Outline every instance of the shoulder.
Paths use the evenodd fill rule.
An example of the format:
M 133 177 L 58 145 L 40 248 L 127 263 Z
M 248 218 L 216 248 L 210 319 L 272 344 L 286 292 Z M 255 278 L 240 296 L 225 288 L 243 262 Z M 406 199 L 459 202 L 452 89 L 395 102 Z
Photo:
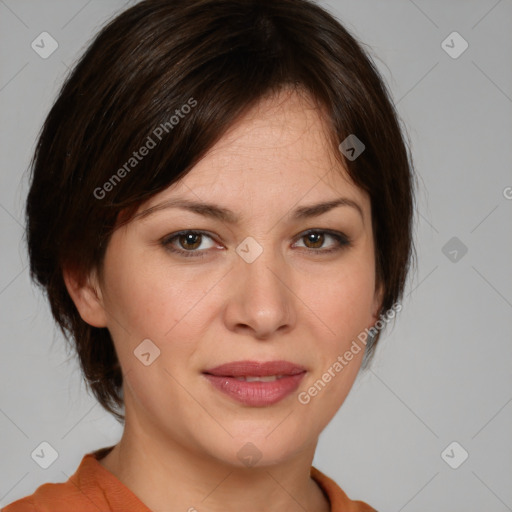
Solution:
M 317 483 L 323 491 L 329 500 L 331 507 L 331 512 L 378 512 L 373 507 L 362 501 L 354 501 L 350 499 L 344 491 L 340 488 L 336 482 L 312 466 L 311 469 L 311 476 Z
M 31 494 L 15 501 L 2 508 L 0 512 L 107 512 L 110 508 L 101 487 L 97 482 L 101 475 L 98 475 L 97 463 L 91 453 L 84 456 L 77 470 L 66 482 L 56 483 L 45 483 L 41 485 Z
M 2 508 L 0 512 L 40 512 L 36 506 L 33 501 L 32 496 L 28 496 L 17 500 Z
M 92 512 L 99 512 L 103 510 L 108 510 L 97 506 L 89 497 L 82 493 L 69 480 L 64 483 L 46 483 L 38 487 L 34 493 L 17 500 L 1 509 L 1 512 Z

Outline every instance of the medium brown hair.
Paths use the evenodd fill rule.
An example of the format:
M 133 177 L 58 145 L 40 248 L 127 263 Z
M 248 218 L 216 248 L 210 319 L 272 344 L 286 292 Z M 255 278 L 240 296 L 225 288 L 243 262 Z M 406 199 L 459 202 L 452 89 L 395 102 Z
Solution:
M 307 91 L 321 108 L 331 136 L 334 154 L 356 184 L 370 195 L 377 281 L 385 287 L 381 312 L 390 309 L 401 297 L 413 253 L 412 229 L 414 196 L 412 160 L 392 100 L 372 60 L 355 38 L 326 10 L 308 0 L 144 0 L 118 15 L 99 32 L 66 80 L 42 128 L 31 165 L 31 184 L 26 206 L 28 246 L 32 278 L 45 289 L 54 318 L 77 353 L 88 386 L 105 409 L 123 421 L 122 373 L 108 328 L 95 328 L 82 320 L 66 288 L 62 270 L 67 267 L 83 278 L 93 269 L 101 270 L 106 247 L 122 210 L 128 222 L 142 203 L 185 176 L 236 120 L 263 97 L 289 87 Z M 365 144 L 365 150 L 354 160 L 345 158 L 337 146 L 352 133 Z M 364 367 L 374 349 L 380 332 L 366 347 Z M 153 147 L 141 158 L 135 158 L 133 153 L 144 145 Z

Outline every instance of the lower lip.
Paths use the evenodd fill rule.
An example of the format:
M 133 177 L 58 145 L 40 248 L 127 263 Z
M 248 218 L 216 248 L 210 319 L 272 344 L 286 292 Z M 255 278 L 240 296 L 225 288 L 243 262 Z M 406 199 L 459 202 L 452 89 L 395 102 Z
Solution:
M 250 382 L 238 380 L 233 377 L 216 376 L 208 374 L 203 374 L 214 387 L 232 398 L 245 405 L 256 407 L 268 406 L 277 403 L 295 391 L 298 387 L 300 382 L 304 376 L 305 372 L 295 375 L 287 376 L 268 382 L 256 381 Z

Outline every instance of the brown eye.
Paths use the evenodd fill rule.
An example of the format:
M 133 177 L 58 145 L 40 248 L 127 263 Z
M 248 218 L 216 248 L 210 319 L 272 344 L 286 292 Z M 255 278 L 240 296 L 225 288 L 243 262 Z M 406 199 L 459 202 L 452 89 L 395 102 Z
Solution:
M 184 234 L 179 236 L 177 240 L 182 248 L 192 250 L 197 249 L 201 244 L 201 234 L 195 233 Z
M 298 241 L 304 243 L 303 247 L 310 251 L 311 254 L 326 254 L 341 250 L 350 246 L 351 242 L 346 235 L 340 232 L 325 230 L 312 230 L 302 234 L 298 237 Z M 329 239 L 331 243 L 328 246 L 323 244 L 329 243 Z
M 165 249 L 182 256 L 191 257 L 204 257 L 210 249 L 214 248 L 215 244 L 211 236 L 206 233 L 198 231 L 187 230 L 172 234 L 162 239 L 161 242 Z
M 314 249 L 321 248 L 324 242 L 325 237 L 322 233 L 314 232 L 310 233 L 309 233 L 303 237 L 307 242 L 306 245 L 309 248 Z M 312 245 L 307 245 L 310 244 Z

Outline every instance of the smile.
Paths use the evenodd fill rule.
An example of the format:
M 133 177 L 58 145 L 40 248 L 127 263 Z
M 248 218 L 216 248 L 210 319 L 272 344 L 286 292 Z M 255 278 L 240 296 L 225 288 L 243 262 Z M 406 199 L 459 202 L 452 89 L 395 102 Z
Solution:
M 285 361 L 258 362 L 252 361 L 238 361 L 221 365 L 203 372 L 204 376 L 216 390 L 238 402 L 250 407 L 264 407 L 278 403 L 295 391 L 306 373 L 305 367 Z

